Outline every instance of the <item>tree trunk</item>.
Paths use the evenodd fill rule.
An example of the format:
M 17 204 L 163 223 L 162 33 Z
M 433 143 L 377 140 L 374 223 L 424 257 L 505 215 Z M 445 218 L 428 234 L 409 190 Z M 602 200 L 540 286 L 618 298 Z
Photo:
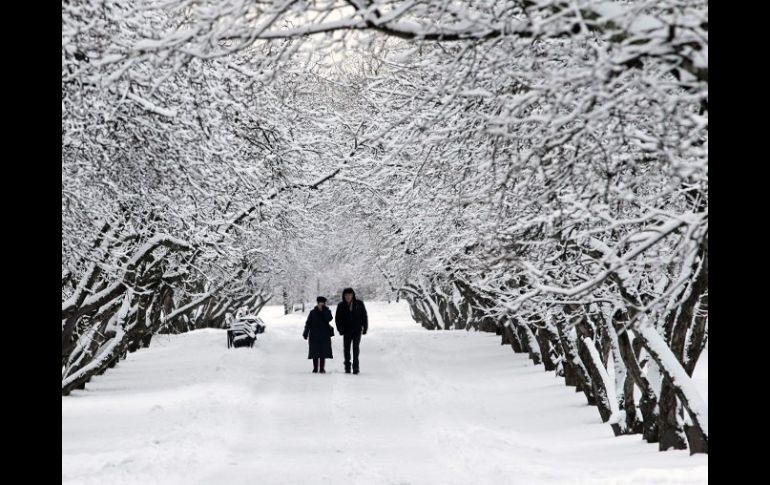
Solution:
M 576 391 L 582 391 L 586 397 L 587 401 L 589 405 L 596 405 L 596 400 L 593 391 L 593 387 L 589 373 L 585 367 L 578 354 L 577 343 L 566 328 L 566 320 L 559 318 L 557 320 L 557 328 L 562 348 L 565 355 L 565 360 L 570 363 L 577 379 Z
M 708 409 L 684 368 L 663 339 L 652 326 L 642 326 L 638 331 L 639 338 L 652 359 L 655 361 L 674 392 L 688 412 L 693 425 L 690 431 L 692 438 L 690 449 L 691 453 L 708 453 Z

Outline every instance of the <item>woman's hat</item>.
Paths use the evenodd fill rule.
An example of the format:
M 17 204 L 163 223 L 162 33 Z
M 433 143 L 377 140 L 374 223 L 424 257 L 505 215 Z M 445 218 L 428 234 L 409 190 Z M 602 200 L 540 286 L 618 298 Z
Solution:
M 317 299 L 317 303 L 326 303 L 326 298 L 322 296 L 318 296 Z

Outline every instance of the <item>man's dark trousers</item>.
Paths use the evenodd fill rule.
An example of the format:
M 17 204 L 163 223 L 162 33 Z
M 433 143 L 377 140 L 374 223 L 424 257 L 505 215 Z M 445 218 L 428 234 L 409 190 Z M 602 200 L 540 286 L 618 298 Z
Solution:
M 352 343 L 353 356 L 352 365 L 353 371 L 359 371 L 359 349 L 361 338 L 361 333 L 351 335 L 346 333 L 343 338 L 344 350 L 344 357 L 345 361 L 344 363 L 346 372 L 349 372 L 351 368 L 351 345 Z

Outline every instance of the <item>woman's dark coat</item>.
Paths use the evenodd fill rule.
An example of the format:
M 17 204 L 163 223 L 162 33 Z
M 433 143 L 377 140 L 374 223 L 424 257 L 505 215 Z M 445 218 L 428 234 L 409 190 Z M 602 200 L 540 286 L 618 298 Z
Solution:
M 309 348 L 308 355 L 308 359 L 317 358 L 333 359 L 332 351 L 331 338 L 334 334 L 332 327 L 329 323 L 333 319 L 332 314 L 328 307 L 324 307 L 323 312 L 319 311 L 317 307 L 314 307 L 309 314 L 304 328 L 303 337 L 308 340 Z

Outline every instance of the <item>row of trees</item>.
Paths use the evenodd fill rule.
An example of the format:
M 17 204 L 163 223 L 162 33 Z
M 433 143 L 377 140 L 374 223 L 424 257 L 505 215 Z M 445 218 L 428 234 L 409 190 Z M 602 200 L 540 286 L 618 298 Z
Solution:
M 708 452 L 707 408 L 689 381 L 708 336 L 708 12 L 706 2 L 516 1 L 293 1 L 131 2 L 63 1 L 62 89 L 63 333 L 63 393 L 75 387 L 156 332 L 220 325 L 224 315 L 245 304 L 256 311 L 276 284 L 298 293 L 334 265 L 365 271 L 374 286 L 384 283 L 408 299 L 415 319 L 430 329 L 469 328 L 495 332 L 516 351 L 525 352 L 584 393 L 617 434 L 639 433 L 662 447 Z
M 205 327 L 221 327 L 239 308 L 254 314 L 265 304 L 275 283 L 292 286 L 293 255 L 280 250 L 306 234 L 303 226 L 311 214 L 303 208 L 307 194 L 327 182 L 336 172 L 318 175 L 318 152 L 332 141 L 319 132 L 297 131 L 295 127 L 314 123 L 312 100 L 304 101 L 298 94 L 302 81 L 291 69 L 281 73 L 277 84 L 258 74 L 278 62 L 290 44 L 256 46 L 228 58 L 176 57 L 167 51 L 140 48 L 146 38 L 184 23 L 184 9 L 164 9 L 151 2 L 103 1 L 62 2 L 62 395 L 80 387 L 134 350 L 148 345 L 154 333 L 179 332 Z M 290 110 L 295 103 L 308 109 Z
M 471 328 L 497 332 L 516 351 L 525 352 L 584 393 L 617 434 L 640 433 L 663 450 L 689 448 L 694 453 L 708 451 L 708 410 L 690 379 L 708 338 L 708 159 L 707 7 L 699 2 L 640 4 L 586 2 L 575 10 L 559 10 L 559 1 L 522 7 L 531 17 L 510 35 L 484 29 L 434 35 L 435 43 L 390 41 L 384 61 L 356 67 L 342 77 L 355 92 L 363 125 L 360 157 L 370 160 L 353 178 L 361 180 L 359 195 L 352 195 L 359 222 L 372 233 L 372 262 L 409 302 L 414 318 L 428 329 Z M 379 29 L 403 39 L 407 20 Z M 436 27 L 424 26 L 420 38 L 431 38 Z M 459 21 L 472 15 L 466 11 L 449 16 Z M 381 7 L 371 3 L 367 15 Z

